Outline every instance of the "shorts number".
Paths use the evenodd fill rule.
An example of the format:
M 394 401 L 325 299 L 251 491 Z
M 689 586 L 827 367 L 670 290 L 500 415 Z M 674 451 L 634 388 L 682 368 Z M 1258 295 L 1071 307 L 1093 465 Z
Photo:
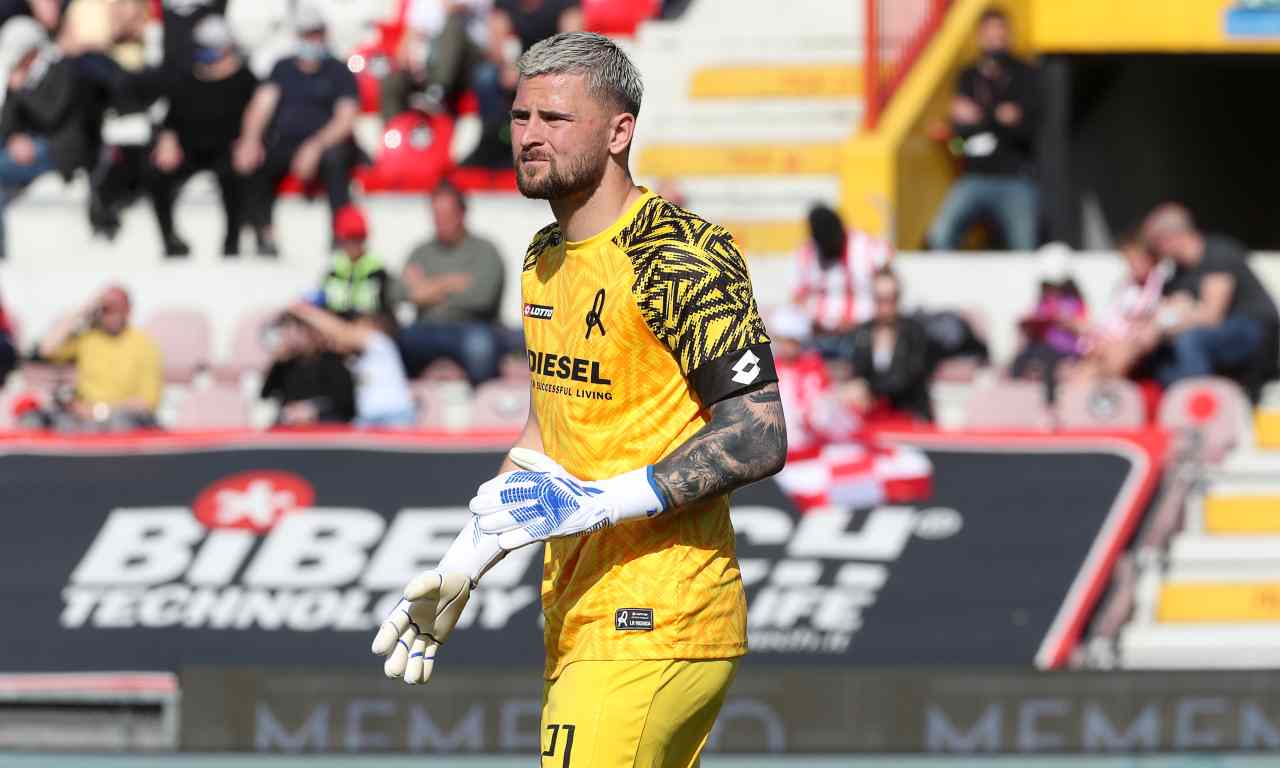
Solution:
M 562 730 L 565 735 L 562 764 L 563 768 L 569 768 L 574 737 L 575 725 L 571 724 L 549 724 L 544 727 L 550 732 L 550 744 L 541 754 L 545 757 L 555 757 L 559 735 Z

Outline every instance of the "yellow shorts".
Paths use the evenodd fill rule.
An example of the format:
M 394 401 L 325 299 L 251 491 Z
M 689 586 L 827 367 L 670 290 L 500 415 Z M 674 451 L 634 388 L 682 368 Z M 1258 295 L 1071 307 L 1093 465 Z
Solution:
M 577 661 L 568 665 L 557 679 L 545 682 L 542 712 L 542 768 L 693 768 L 716 720 L 736 670 L 737 659 L 720 660 L 647 660 Z

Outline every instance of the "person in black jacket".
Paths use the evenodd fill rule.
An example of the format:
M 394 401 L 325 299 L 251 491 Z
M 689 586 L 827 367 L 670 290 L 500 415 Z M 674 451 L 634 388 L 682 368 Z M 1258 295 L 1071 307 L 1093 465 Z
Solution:
M 957 250 L 968 226 L 982 213 L 993 218 L 1000 225 L 1006 245 L 1012 250 L 1031 251 L 1037 244 L 1038 191 L 1032 176 L 1033 142 L 1039 118 L 1037 77 L 1034 69 L 1011 54 L 1009 21 L 1002 11 L 992 9 L 982 14 L 977 32 L 981 58 L 960 74 L 951 106 L 953 149 L 964 158 L 964 171 L 952 186 L 929 231 L 928 241 L 934 249 Z
M 884 404 L 896 411 L 905 412 L 922 421 L 932 422 L 933 416 L 929 387 L 932 365 L 929 339 L 924 326 L 899 312 L 900 283 L 896 274 L 888 266 L 878 271 L 874 279 L 873 292 L 875 311 L 873 319 L 856 327 L 849 336 L 847 356 L 851 361 L 855 378 L 853 390 L 863 390 L 866 409 L 874 411 L 875 405 Z
M 68 181 L 77 169 L 93 167 L 101 147 L 101 125 L 104 106 L 92 90 L 90 82 L 82 76 L 76 59 L 63 56 L 39 23 L 30 17 L 19 16 L 9 20 L 0 31 L 0 70 L 8 72 L 7 89 L 0 120 L 0 259 L 4 254 L 3 211 L 9 201 L 42 174 L 57 171 Z
M 1152 211 L 1143 222 L 1143 235 L 1146 245 L 1157 257 L 1173 264 L 1173 272 L 1163 286 L 1164 297 L 1155 319 L 1164 345 L 1156 351 L 1155 376 L 1166 387 L 1184 379 L 1217 375 L 1231 377 L 1243 386 L 1255 402 L 1260 398 L 1263 385 L 1276 373 L 1280 343 L 1280 309 L 1249 264 L 1247 248 L 1232 238 L 1199 231 L 1188 209 L 1177 203 L 1164 203 Z
M 197 171 L 212 170 L 218 180 L 226 221 L 223 255 L 232 256 L 239 254 L 239 238 L 243 220 L 244 180 L 232 167 L 232 146 L 240 133 L 242 116 L 257 87 L 258 81 L 235 49 L 228 26 L 222 16 L 205 16 L 197 25 L 194 33 L 196 45 L 194 69 L 179 79 L 168 95 L 169 107 L 151 155 L 153 171 L 149 176 L 149 189 L 167 256 L 180 257 L 190 254 L 190 246 L 175 233 L 173 217 L 174 200 L 182 185 Z
M 270 257 L 279 253 L 271 220 L 279 183 L 290 173 L 306 186 L 317 182 L 324 187 L 332 215 L 351 202 L 350 175 L 361 155 L 351 133 L 360 108 L 356 79 L 345 63 L 328 53 L 324 17 L 313 0 L 306 0 L 298 5 L 292 20 L 300 37 L 295 55 L 278 61 L 267 79 L 260 84 L 245 113 L 242 131 L 232 150 L 236 171 L 249 176 L 249 205 L 247 212 L 256 233 L 259 253 Z
M 272 325 L 267 341 L 273 349 L 273 362 L 266 375 L 261 392 L 262 399 L 276 400 L 280 404 L 277 426 L 302 426 L 323 423 L 348 423 L 355 417 L 355 388 L 353 376 L 341 356 L 326 348 L 319 334 L 290 313 L 285 313 Z

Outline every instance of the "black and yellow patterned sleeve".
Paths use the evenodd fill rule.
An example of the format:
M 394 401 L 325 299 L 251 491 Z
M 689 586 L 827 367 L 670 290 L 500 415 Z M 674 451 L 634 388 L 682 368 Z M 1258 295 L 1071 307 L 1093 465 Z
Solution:
M 655 199 L 617 239 L 631 257 L 635 274 L 633 293 L 641 312 L 654 335 L 669 348 L 705 407 L 741 391 L 777 380 L 769 339 L 757 307 L 744 259 L 727 231 L 660 199 Z

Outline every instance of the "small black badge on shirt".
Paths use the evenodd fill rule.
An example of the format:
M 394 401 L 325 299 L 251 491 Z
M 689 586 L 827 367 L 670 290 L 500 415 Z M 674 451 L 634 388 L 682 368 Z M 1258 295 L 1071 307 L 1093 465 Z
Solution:
M 653 609 L 648 608 L 626 608 L 615 611 L 615 629 L 619 631 L 652 631 L 654 627 Z
M 524 316 L 535 319 L 546 319 L 548 320 L 552 318 L 554 309 L 550 306 L 528 303 L 524 303 Z

